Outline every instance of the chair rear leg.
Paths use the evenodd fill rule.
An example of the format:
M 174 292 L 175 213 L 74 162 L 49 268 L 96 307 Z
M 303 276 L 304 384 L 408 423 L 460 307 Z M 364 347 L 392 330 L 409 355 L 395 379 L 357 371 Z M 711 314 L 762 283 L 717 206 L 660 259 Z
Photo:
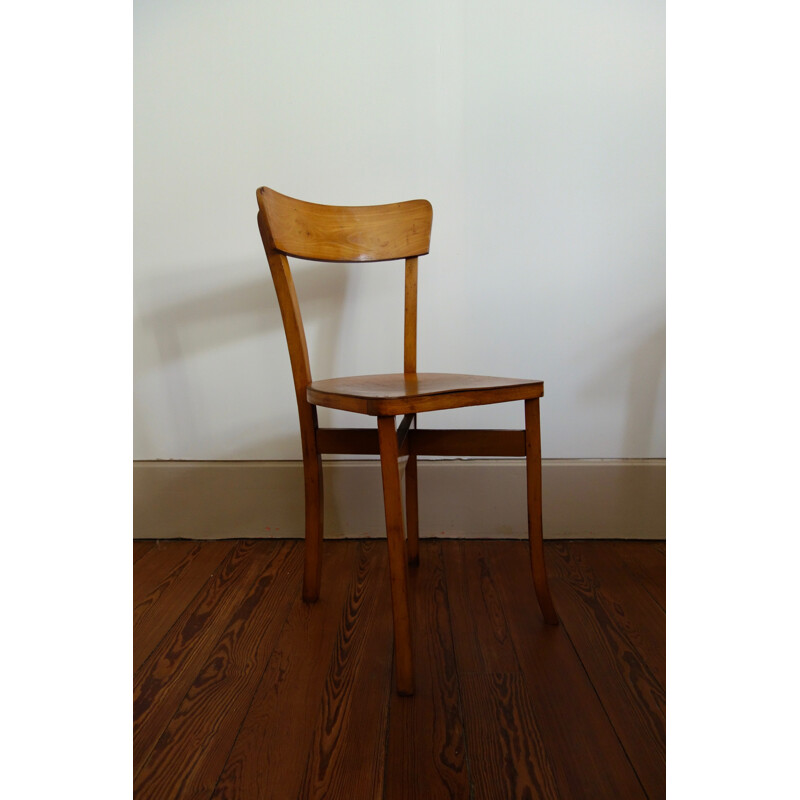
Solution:
M 320 592 L 323 531 L 323 491 L 322 464 L 320 454 L 304 457 L 305 501 L 305 549 L 304 554 L 303 601 L 311 603 L 317 600 Z
M 402 502 L 399 465 L 399 459 L 394 416 L 378 417 L 378 426 L 389 559 L 394 638 L 395 671 L 397 692 L 401 695 L 413 695 L 414 685 L 407 579 L 407 557 L 403 523 Z
M 558 624 L 558 618 L 554 608 L 547 577 L 543 546 L 541 453 L 539 398 L 525 400 L 525 425 L 528 525 L 530 555 L 535 591 L 545 622 L 552 625 Z
M 419 564 L 418 504 L 417 483 L 417 457 L 413 454 L 409 454 L 405 472 L 406 490 L 406 517 L 408 564 Z

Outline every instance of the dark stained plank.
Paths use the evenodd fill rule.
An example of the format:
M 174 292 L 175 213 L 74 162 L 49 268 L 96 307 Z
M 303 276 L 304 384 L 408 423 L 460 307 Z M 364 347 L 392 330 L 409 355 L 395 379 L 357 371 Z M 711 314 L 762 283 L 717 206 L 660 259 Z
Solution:
M 567 778 L 559 774 L 546 753 L 509 628 L 499 585 L 508 578 L 496 569 L 491 560 L 494 544 L 480 541 L 455 542 L 446 548 L 446 566 L 448 594 L 451 604 L 455 654 L 461 690 L 464 719 L 467 729 L 467 752 L 471 775 L 479 797 L 558 797 L 558 784 L 566 784 Z M 528 582 L 533 586 L 532 575 L 528 570 Z M 516 612 L 513 605 L 508 613 Z M 521 553 L 527 557 L 527 548 Z
M 629 573 L 654 599 L 663 612 L 666 608 L 666 563 L 664 554 L 659 548 L 658 543 L 641 541 L 614 541 L 608 543 L 607 550 L 615 553 L 625 565 Z
M 179 541 L 161 541 L 157 543 L 143 556 L 134 563 L 133 570 L 133 608 L 137 608 L 192 552 L 196 542 L 181 540 Z
M 213 572 L 234 546 L 234 541 L 228 540 L 197 542 L 192 549 L 173 569 L 134 609 L 133 668 L 137 670 L 209 578 L 213 577 Z
M 489 543 L 477 543 L 496 578 L 495 583 L 518 659 L 521 666 L 538 728 L 552 764 L 560 798 L 642 798 L 646 796 L 589 678 L 579 660 L 567 634 L 567 626 L 559 599 L 555 598 L 556 609 L 563 623 L 558 626 L 546 625 L 541 616 L 534 591 L 526 542 L 501 541 Z M 547 542 L 544 549 L 549 566 L 552 561 L 552 543 Z M 472 751 L 472 743 L 467 739 L 468 753 Z
M 316 604 L 305 605 L 300 598 L 302 542 L 237 540 L 226 542 L 158 542 L 140 556 L 136 637 L 172 624 L 134 676 L 134 766 L 136 798 L 345 798 L 487 798 L 491 797 L 636 798 L 664 796 L 664 735 L 652 735 L 652 724 L 663 732 L 664 558 L 657 544 L 638 542 L 546 542 L 545 551 L 561 626 L 544 625 L 534 592 L 526 542 L 422 540 L 421 565 L 408 573 L 417 694 L 398 698 L 392 678 L 392 624 L 386 542 L 325 542 L 322 595 Z M 203 557 L 213 562 L 216 547 L 221 561 L 204 577 Z
M 227 622 L 244 599 L 253 583 L 286 543 L 278 540 L 239 540 L 233 550 L 186 609 L 134 676 L 134 729 L 133 733 L 134 775 L 138 772 L 177 709 L 223 631 Z
M 200 670 L 177 711 L 136 778 L 133 795 L 140 800 L 165 800 L 184 797 L 207 798 L 211 795 L 287 615 L 300 580 L 302 560 L 301 549 L 296 542 L 284 542 L 251 586 L 247 595 L 228 622 L 222 635 Z
M 550 560 L 552 589 L 563 624 L 649 797 L 656 798 L 665 796 L 665 692 L 657 673 L 663 670 L 663 664 L 650 664 L 642 654 L 644 638 L 625 615 L 636 613 L 636 601 L 645 596 L 653 608 L 658 607 L 646 592 L 631 582 L 625 594 L 608 594 L 604 587 L 605 574 L 595 572 L 581 557 L 585 543 L 560 542 L 552 544 L 551 553 L 556 556 Z
M 155 540 L 133 540 L 133 563 L 134 563 L 151 549 L 155 546 Z
M 298 797 L 330 662 L 337 636 L 343 608 L 348 605 L 348 594 L 357 589 L 359 580 L 359 559 L 365 558 L 365 553 L 355 541 L 325 542 L 321 595 L 315 603 L 303 603 L 298 590 L 296 598 L 213 794 L 216 799 L 279 800 Z M 374 550 L 367 555 L 377 560 L 379 554 Z
M 385 541 L 360 543 L 362 552 L 357 575 L 343 611 L 319 707 L 299 798 L 338 798 L 353 800 L 379 797 L 383 795 L 388 702 L 389 691 L 394 691 L 392 679 L 392 619 L 389 586 L 388 556 Z
M 453 637 L 456 647 L 458 674 L 462 675 L 473 672 L 488 674 L 518 672 L 520 668 L 500 601 L 496 581 L 505 579 L 503 575 L 494 575 L 489 565 L 486 554 L 491 548 L 480 542 L 451 541 L 443 545 Z
M 506 800 L 510 798 L 537 798 L 557 800 L 562 796 L 558 790 L 554 770 L 538 727 L 533 705 L 521 673 L 503 674 L 471 674 L 460 677 L 467 730 L 469 760 L 477 796 L 483 800 Z
M 602 605 L 604 614 L 615 623 L 652 673 L 663 692 L 666 684 L 665 664 L 666 660 L 666 622 L 665 613 L 619 555 L 611 542 L 573 541 L 552 548 L 560 557 L 553 560 L 553 574 L 564 578 L 581 592 L 591 593 L 593 601 Z
M 420 564 L 409 571 L 409 593 L 412 611 L 412 628 L 415 647 L 415 694 L 413 698 L 400 697 L 393 691 L 389 698 L 389 729 L 386 772 L 385 800 L 437 800 L 441 798 L 468 798 L 470 790 L 465 749 L 465 737 L 459 698 L 460 694 L 453 647 L 450 609 L 448 604 L 449 580 L 446 585 L 441 542 L 433 540 L 420 541 Z

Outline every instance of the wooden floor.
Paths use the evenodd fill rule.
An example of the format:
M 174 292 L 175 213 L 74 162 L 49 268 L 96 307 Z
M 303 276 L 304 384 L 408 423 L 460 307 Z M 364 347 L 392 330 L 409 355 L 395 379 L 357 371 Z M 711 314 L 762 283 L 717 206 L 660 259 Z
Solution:
M 665 547 L 663 543 L 595 541 L 546 542 L 546 551 L 560 627 L 544 626 L 533 593 L 526 542 L 422 540 L 420 566 L 410 568 L 416 693 L 411 699 L 395 695 L 392 674 L 392 631 L 386 543 L 382 540 L 325 542 L 321 600 L 310 606 L 300 601 L 303 543 L 278 540 L 134 542 L 134 795 L 137 799 L 274 798 L 426 798 L 660 798 L 665 796 Z

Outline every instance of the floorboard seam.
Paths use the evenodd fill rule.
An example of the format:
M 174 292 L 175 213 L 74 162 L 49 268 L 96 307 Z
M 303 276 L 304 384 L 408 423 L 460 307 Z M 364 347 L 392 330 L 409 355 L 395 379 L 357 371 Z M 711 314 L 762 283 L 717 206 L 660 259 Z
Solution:
M 469 746 L 465 721 L 464 708 L 461 687 L 461 681 L 452 630 L 452 615 L 449 598 L 448 574 L 444 554 L 439 543 L 439 552 L 443 578 L 444 593 L 450 632 L 450 638 L 457 689 L 459 713 L 464 734 L 464 759 L 469 787 L 469 800 L 475 800 L 475 786 L 472 775 L 472 770 L 469 753 Z
M 587 679 L 593 690 L 615 736 L 640 786 L 645 797 L 649 797 L 648 793 L 639 775 L 638 771 L 632 761 L 626 747 L 620 738 L 615 726 L 602 699 L 571 636 L 568 627 L 560 617 L 560 623 L 582 669 L 583 669 Z M 558 577 L 553 577 L 553 581 L 559 581 L 565 584 L 570 588 L 568 582 Z
M 226 770 L 230 756 L 234 749 L 242 729 L 248 717 L 251 708 L 259 690 L 281 636 L 285 628 L 292 610 L 295 606 L 297 602 L 303 602 L 299 594 L 294 601 L 287 604 L 287 610 L 279 631 L 276 633 L 273 649 L 265 659 L 264 668 L 261 676 L 255 684 L 251 697 L 240 723 L 232 740 L 231 746 L 210 794 L 209 797 L 213 798 L 220 781 Z M 287 554 L 287 560 L 290 559 L 297 544 L 296 542 Z
M 179 703 L 177 704 L 175 712 L 166 722 L 161 731 L 155 739 L 148 753 L 142 760 L 134 776 L 135 779 L 147 764 L 159 742 L 175 717 L 182 707 L 194 684 L 195 676 L 189 684 Z M 246 599 L 250 589 L 260 578 L 263 573 L 270 565 L 280 551 L 276 548 L 276 551 L 263 567 L 262 571 L 255 576 L 252 582 L 244 593 L 241 601 L 232 611 L 225 621 L 220 623 L 221 634 L 217 639 L 209 652 L 212 652 L 223 636 L 230 622 L 236 615 L 239 609 Z M 248 559 L 254 556 L 256 552 L 252 552 L 247 555 Z M 226 557 L 231 555 L 233 551 L 229 551 Z M 241 571 L 245 572 L 247 568 L 243 567 Z M 201 671 L 205 662 L 200 665 Z M 235 546 L 239 545 L 241 538 Z M 143 668 L 147 662 L 143 662 Z
M 158 641 L 154 645 L 150 652 L 143 658 L 139 667 L 134 674 L 134 684 L 136 680 L 136 677 L 146 665 L 153 654 L 157 650 L 164 638 L 166 638 L 176 623 L 180 620 L 181 616 L 191 605 L 206 587 L 222 563 L 230 556 L 233 551 L 239 544 L 241 540 L 232 540 L 233 544 L 222 556 L 214 567 L 208 579 L 201 584 L 195 593 L 184 606 L 173 622 Z

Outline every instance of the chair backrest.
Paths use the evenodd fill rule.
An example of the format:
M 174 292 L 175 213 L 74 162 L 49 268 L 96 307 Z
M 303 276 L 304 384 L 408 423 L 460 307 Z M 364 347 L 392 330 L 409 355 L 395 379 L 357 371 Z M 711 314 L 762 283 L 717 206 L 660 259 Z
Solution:
M 282 195 L 263 186 L 257 193 L 259 207 L 267 222 L 275 249 L 290 256 L 318 261 L 349 262 L 367 262 L 404 259 L 428 253 L 433 209 L 427 200 L 417 200 L 384 205 L 352 207 L 331 206 L 305 202 Z
M 406 259 L 405 289 L 404 373 L 416 373 L 417 257 L 428 253 L 432 220 L 432 206 L 426 199 L 384 205 L 351 207 L 329 206 L 305 202 L 282 195 L 266 187 L 257 190 L 259 228 L 278 297 L 288 345 L 301 420 L 307 414 L 312 414 L 304 394 L 311 378 L 306 340 L 301 315 L 287 256 L 317 261 L 346 262 L 367 262 Z

